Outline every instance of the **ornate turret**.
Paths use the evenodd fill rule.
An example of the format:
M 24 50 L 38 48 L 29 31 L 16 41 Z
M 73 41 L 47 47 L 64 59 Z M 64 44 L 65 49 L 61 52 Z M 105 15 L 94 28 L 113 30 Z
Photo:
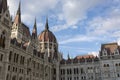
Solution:
M 37 39 L 37 29 L 36 20 L 35 18 L 34 26 L 32 32 L 32 39 Z

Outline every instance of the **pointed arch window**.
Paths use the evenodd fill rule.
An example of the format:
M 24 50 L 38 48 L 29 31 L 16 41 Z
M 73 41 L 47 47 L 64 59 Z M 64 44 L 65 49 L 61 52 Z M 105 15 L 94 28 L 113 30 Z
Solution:
M 19 80 L 23 80 L 21 76 L 19 79 Z
M 16 80 L 16 76 L 14 76 L 13 75 L 12 80 Z
M 7 74 L 6 79 L 7 80 L 9 80 L 9 74 Z
M 103 55 L 103 56 L 107 56 L 107 50 L 105 49 L 102 51 Z
M 33 55 L 37 55 L 37 50 L 35 48 L 33 51 Z
M 6 35 L 6 34 L 4 30 L 0 36 L 0 47 L 5 48 Z
M 114 52 L 114 55 L 119 55 L 119 52 L 117 48 Z

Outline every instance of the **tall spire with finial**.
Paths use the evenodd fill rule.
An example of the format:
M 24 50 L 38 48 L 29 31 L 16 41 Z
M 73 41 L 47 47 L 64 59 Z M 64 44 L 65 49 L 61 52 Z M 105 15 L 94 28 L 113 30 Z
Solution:
M 36 23 L 36 19 L 35 17 L 34 28 L 33 26 L 32 37 L 33 39 L 37 38 L 37 27 Z
M 20 0 L 19 5 L 16 16 L 14 22 L 14 23 L 19 24 L 21 23 L 21 2 Z
M 48 18 L 47 16 L 46 21 L 45 30 L 49 30 L 48 19 Z

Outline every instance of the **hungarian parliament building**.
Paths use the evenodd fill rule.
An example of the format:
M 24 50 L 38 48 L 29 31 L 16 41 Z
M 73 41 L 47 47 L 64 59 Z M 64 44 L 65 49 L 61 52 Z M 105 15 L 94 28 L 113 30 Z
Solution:
M 48 19 L 46 19 L 45 29 L 38 35 L 37 30 L 37 25 L 36 18 L 34 24 L 32 32 L 28 29 L 30 28 L 24 24 L 21 20 L 21 4 L 19 3 L 17 11 L 13 21 L 11 18 L 10 12 L 8 7 L 7 0 L 0 0 L 0 80 L 120 80 L 120 46 L 116 43 L 110 43 L 102 44 L 99 52 L 99 56 L 87 55 L 77 56 L 73 58 L 68 57 L 67 59 L 64 59 L 62 55 L 59 51 L 58 48 L 59 46 L 56 38 L 54 34 L 49 30 Z

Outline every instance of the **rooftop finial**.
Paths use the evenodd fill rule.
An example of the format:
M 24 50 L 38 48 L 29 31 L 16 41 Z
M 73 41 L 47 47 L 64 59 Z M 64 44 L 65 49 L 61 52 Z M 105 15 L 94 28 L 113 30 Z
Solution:
M 49 30 L 48 21 L 48 17 L 46 17 L 46 21 L 45 30 Z

